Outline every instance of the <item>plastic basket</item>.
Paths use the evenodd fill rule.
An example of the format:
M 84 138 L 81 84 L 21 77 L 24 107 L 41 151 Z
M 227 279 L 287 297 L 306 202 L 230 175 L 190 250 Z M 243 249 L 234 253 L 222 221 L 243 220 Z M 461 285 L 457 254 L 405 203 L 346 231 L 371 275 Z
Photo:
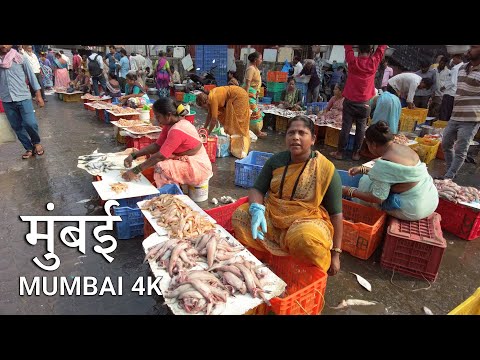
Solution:
M 154 196 L 157 196 L 162 194 L 183 195 L 183 193 L 179 186 L 176 184 L 167 184 L 158 189 L 160 193 Z M 146 238 L 155 232 L 155 231 L 147 219 L 143 216 L 143 223 L 142 221 L 143 228 L 143 232 L 144 238 Z
M 414 139 L 418 143 L 410 147 L 417 152 L 418 156 L 419 156 L 420 160 L 427 164 L 433 160 L 436 156 L 440 142 L 440 140 L 420 138 L 418 137 Z
M 156 142 L 158 140 L 156 139 L 152 139 L 146 136 L 144 136 L 137 138 L 127 137 L 127 148 L 135 148 L 139 150 L 140 150 L 151 144 Z
M 286 82 L 288 77 L 288 73 L 286 72 L 274 71 L 271 71 L 267 72 L 267 82 Z
M 433 122 L 432 126 L 435 128 L 446 128 L 447 124 L 448 126 L 448 121 L 438 120 L 434 122 Z
M 200 129 L 199 132 L 200 137 L 204 146 L 206 150 L 211 163 L 215 163 L 217 150 L 218 138 L 215 136 L 207 136 L 208 133 L 206 129 Z
M 321 313 L 325 302 L 324 297 L 328 277 L 326 273 L 319 268 L 315 266 L 303 263 L 290 256 L 275 256 L 269 253 L 260 252 L 250 248 L 251 253 L 264 263 L 278 276 L 287 283 L 286 291 L 282 296 L 273 298 L 270 300 L 272 307 L 262 304 L 246 313 L 247 314 L 264 315 L 272 312 L 277 315 L 317 315 Z
M 281 101 L 281 97 L 282 91 L 274 92 L 268 91 L 267 94 L 268 97 L 272 99 L 273 102 L 279 102 Z
M 229 204 L 206 210 L 204 211 L 208 214 L 221 226 L 227 230 L 228 232 L 233 233 L 233 228 L 231 220 L 232 220 L 232 216 L 236 209 L 241 205 L 248 202 L 248 195 L 247 197 L 243 197 L 237 200 L 236 202 Z
M 186 93 L 182 92 L 175 92 L 175 99 L 178 101 L 183 101 L 184 95 Z
M 261 152 L 257 151 L 252 151 L 243 159 L 235 160 L 235 185 L 240 186 L 245 188 L 249 188 L 254 185 L 255 181 L 259 174 L 265 163 L 274 153 Z
M 183 98 L 183 102 L 186 103 L 192 103 L 196 101 L 196 95 L 188 93 L 184 93 Z
M 384 246 L 381 258 L 381 266 L 413 277 L 435 281 L 437 277 L 440 265 L 446 246 L 446 242 L 443 236 L 440 224 L 441 217 L 438 213 L 434 213 L 428 217 L 417 221 L 405 221 L 390 217 Z
M 267 91 L 274 92 L 282 91 L 286 89 L 286 83 L 282 82 L 267 82 Z
M 473 295 L 472 295 L 454 309 L 447 314 L 449 315 L 480 315 L 480 288 L 478 288 Z
M 277 115 L 276 117 L 276 121 L 275 128 L 277 132 L 286 132 L 289 119 L 285 117 Z
M 480 210 L 460 204 L 456 204 L 440 197 L 436 212 L 442 216 L 441 225 L 442 229 L 447 231 L 465 240 L 472 240 L 480 238 Z
M 340 176 L 342 184 L 342 186 L 348 186 L 358 188 L 359 183 L 360 179 L 363 175 L 362 174 L 358 174 L 354 176 L 353 177 L 348 174 L 348 171 L 342 170 L 337 170 Z M 345 199 L 350 200 L 351 198 L 344 196 L 342 197 Z
M 204 85 L 204 87 L 203 87 L 205 91 L 209 92 L 210 91 L 216 87 L 216 85 Z
M 385 212 L 350 201 L 342 199 L 343 213 L 343 228 L 342 250 L 343 250 L 358 258 L 366 260 L 371 256 L 378 246 L 383 238 L 387 215 Z
M 74 93 L 76 94 L 63 94 L 63 101 L 66 102 L 82 102 L 81 96 L 82 98 L 83 94 L 79 93 Z
M 341 130 L 335 128 L 327 127 L 325 134 L 324 144 L 333 147 L 337 148 L 338 147 L 338 143 Z M 346 149 L 346 151 L 353 151 L 355 136 L 349 133 L 349 137 Z
M 115 224 L 116 238 L 122 240 L 130 239 L 139 236 L 143 236 L 143 216 L 139 208 L 121 207 L 114 207 L 114 215 L 122 217 L 122 222 L 116 222 Z
M 312 103 L 307 103 L 306 106 L 307 112 L 310 111 L 314 112 L 315 108 L 318 107 L 318 111 L 322 111 L 325 110 L 328 104 L 328 102 L 314 102 Z
M 185 116 L 185 119 L 191 123 L 194 124 L 194 121 L 196 113 L 194 110 L 190 110 L 190 113 L 189 114 Z
M 428 113 L 428 109 L 421 108 L 411 109 L 406 108 L 402 108 L 400 117 L 399 121 L 399 125 L 398 132 L 407 131 L 405 132 L 410 132 L 414 131 L 416 126 L 425 123 Z

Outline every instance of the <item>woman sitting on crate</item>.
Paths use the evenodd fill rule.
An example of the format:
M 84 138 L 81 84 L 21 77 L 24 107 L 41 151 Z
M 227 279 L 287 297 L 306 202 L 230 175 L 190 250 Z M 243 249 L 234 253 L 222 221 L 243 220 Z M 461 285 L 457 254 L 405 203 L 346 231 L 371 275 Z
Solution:
M 249 193 L 249 204 L 241 205 L 232 216 L 232 223 L 236 238 L 245 245 L 260 251 L 266 251 L 279 256 L 291 255 L 304 261 L 311 263 L 333 275 L 339 271 L 342 236 L 343 235 L 341 181 L 340 177 L 333 164 L 319 152 L 311 149 L 315 141 L 314 124 L 308 117 L 301 115 L 288 120 L 286 135 L 286 143 L 288 150 L 274 155 L 267 160 Z
M 213 88 L 208 95 L 202 93 L 196 96 L 196 104 L 201 107 L 209 111 L 204 126 L 210 133 L 219 122 L 224 128 L 226 133 L 231 136 L 230 143 L 230 151 L 233 156 L 242 159 L 247 156 L 250 144 L 250 135 L 249 130 L 250 118 L 249 97 L 245 90 L 238 86 L 223 86 Z
M 119 98 L 122 96 L 121 93 L 120 83 L 118 82 L 117 77 L 115 74 L 110 72 L 108 75 L 108 81 L 106 84 L 107 88 L 106 91 L 106 95 L 107 95 L 113 98 Z
M 245 74 L 245 81 L 243 88 L 247 91 L 249 98 L 249 105 L 252 112 L 250 116 L 250 130 L 260 138 L 265 138 L 268 134 L 261 131 L 263 127 L 263 118 L 264 114 L 258 109 L 258 93 L 260 90 L 262 82 L 261 76 L 258 67 L 262 62 L 262 55 L 258 52 L 253 52 L 248 57 L 250 64 Z
M 70 85 L 72 85 L 76 91 L 81 91 L 85 94 L 86 93 L 90 93 L 91 89 L 90 82 L 90 78 L 87 74 L 86 76 L 86 72 L 84 69 L 80 69 L 78 74 L 74 81 L 70 81 Z
M 155 167 L 154 179 L 158 188 L 170 183 L 183 184 L 195 186 L 201 184 L 213 175 L 211 163 L 196 129 L 193 124 L 183 118 L 188 112 L 183 105 L 177 105 L 172 98 L 162 97 L 153 104 L 153 110 L 156 120 L 163 128 L 160 136 L 156 142 L 144 148 L 129 155 L 124 162 L 127 168 L 131 167 L 133 160 L 144 155 L 151 155 L 149 159 L 143 163 L 126 172 L 121 176 L 128 181 L 134 180 L 137 174 L 153 166 Z
M 429 216 L 436 210 L 438 203 L 438 192 L 428 171 L 425 163 L 421 162 L 417 153 L 407 146 L 393 143 L 394 136 L 385 121 L 380 121 L 366 129 L 366 142 L 369 150 L 375 157 L 380 157 L 370 170 L 362 165 L 349 169 L 349 175 L 366 174 L 360 180 L 358 189 L 351 187 L 344 187 L 342 193 L 346 196 L 359 199 L 359 203 L 379 208 L 385 211 L 390 215 L 402 220 L 415 221 Z
M 125 95 L 120 97 L 119 99 L 122 104 L 128 106 L 132 108 L 140 108 L 149 103 L 149 97 L 145 92 L 143 86 L 137 82 L 137 75 L 131 71 L 126 76 Z
M 344 98 L 342 94 L 344 87 L 344 83 L 339 83 L 334 86 L 333 92 L 334 96 L 330 99 L 324 113 L 321 117 L 321 119 L 328 122 L 341 127 L 342 123 L 343 108 L 343 104 Z
M 289 109 L 294 111 L 298 111 L 302 110 L 301 104 L 302 102 L 301 91 L 296 88 L 296 80 L 291 76 L 288 80 L 288 85 L 286 89 L 282 91 L 281 96 L 281 101 L 278 107 L 280 108 Z

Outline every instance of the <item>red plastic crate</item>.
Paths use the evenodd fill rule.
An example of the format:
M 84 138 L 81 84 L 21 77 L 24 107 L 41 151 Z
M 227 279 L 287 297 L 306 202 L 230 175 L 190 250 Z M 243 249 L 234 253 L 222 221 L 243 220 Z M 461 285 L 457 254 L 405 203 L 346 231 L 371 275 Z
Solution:
M 269 71 L 267 74 L 267 81 L 270 82 L 286 82 L 288 77 L 288 73 L 287 72 L 273 71 Z
M 456 204 L 442 198 L 440 198 L 436 212 L 441 215 L 442 219 L 441 224 L 441 228 L 465 240 L 473 240 L 480 237 L 480 210 L 476 209 L 460 204 Z
M 390 217 L 384 246 L 381 258 L 381 266 L 413 277 L 435 281 L 437 277 L 440 265 L 446 246 L 446 242 L 443 236 L 440 224 L 441 217 L 438 213 L 434 213 L 427 218 L 416 221 L 405 221 Z
M 248 311 L 246 314 L 259 315 L 267 314 L 272 311 L 277 315 L 317 315 L 321 313 L 325 302 L 324 297 L 328 276 L 326 273 L 316 266 L 300 262 L 291 256 L 275 256 L 269 253 L 257 251 L 249 248 L 248 250 L 258 259 L 264 263 L 278 276 L 287 283 L 285 293 L 270 300 L 272 306 L 270 307 L 265 304 L 261 304 L 255 308 Z
M 206 150 L 211 163 L 215 163 L 216 159 L 217 144 L 218 140 L 216 136 L 208 136 L 208 141 L 203 143 L 204 146 Z
M 387 215 L 385 212 L 347 200 L 342 199 L 343 213 L 343 227 L 342 250 L 347 252 L 356 257 L 365 260 L 369 258 L 377 248 L 383 238 Z
M 183 102 L 184 92 L 175 92 L 175 98 L 176 100 L 181 102 L 182 100 Z
M 216 87 L 216 85 L 204 85 L 204 89 L 207 93 L 212 90 L 212 89 Z
M 135 148 L 139 150 L 140 150 L 151 144 L 156 142 L 158 140 L 156 139 L 152 139 L 146 136 L 141 136 L 143 137 L 137 138 L 127 137 L 127 142 L 126 144 L 127 148 Z
M 122 118 L 128 120 L 139 120 L 140 118 L 140 114 L 136 114 L 128 115 L 120 114 L 116 115 L 109 112 L 109 121 L 117 121 L 121 119 Z
M 233 233 L 233 227 L 231 222 L 232 216 L 236 209 L 241 205 L 248 202 L 248 195 L 247 197 L 243 197 L 237 200 L 236 202 L 210 209 L 204 211 L 211 216 L 217 223 L 228 231 L 228 232 Z

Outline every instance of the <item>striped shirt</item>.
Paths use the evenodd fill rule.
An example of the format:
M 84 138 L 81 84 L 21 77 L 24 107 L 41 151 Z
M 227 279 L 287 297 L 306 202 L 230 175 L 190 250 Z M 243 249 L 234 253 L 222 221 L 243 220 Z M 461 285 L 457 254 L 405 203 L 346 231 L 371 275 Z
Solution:
M 468 63 L 460 67 L 458 74 L 457 91 L 455 97 L 451 120 L 471 122 L 480 122 L 480 65 L 472 66 L 468 75 L 466 70 L 469 65 Z

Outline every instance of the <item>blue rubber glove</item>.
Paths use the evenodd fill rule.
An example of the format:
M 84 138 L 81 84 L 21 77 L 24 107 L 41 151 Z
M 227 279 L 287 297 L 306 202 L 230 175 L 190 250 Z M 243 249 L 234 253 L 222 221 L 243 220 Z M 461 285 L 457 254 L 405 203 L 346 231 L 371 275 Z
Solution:
M 267 231 L 267 227 L 265 215 L 265 206 L 257 203 L 252 203 L 249 208 L 249 212 L 252 218 L 251 222 L 252 224 L 252 233 L 253 239 L 257 239 L 264 240 L 264 235 Z M 257 229 L 261 226 L 261 230 Z

